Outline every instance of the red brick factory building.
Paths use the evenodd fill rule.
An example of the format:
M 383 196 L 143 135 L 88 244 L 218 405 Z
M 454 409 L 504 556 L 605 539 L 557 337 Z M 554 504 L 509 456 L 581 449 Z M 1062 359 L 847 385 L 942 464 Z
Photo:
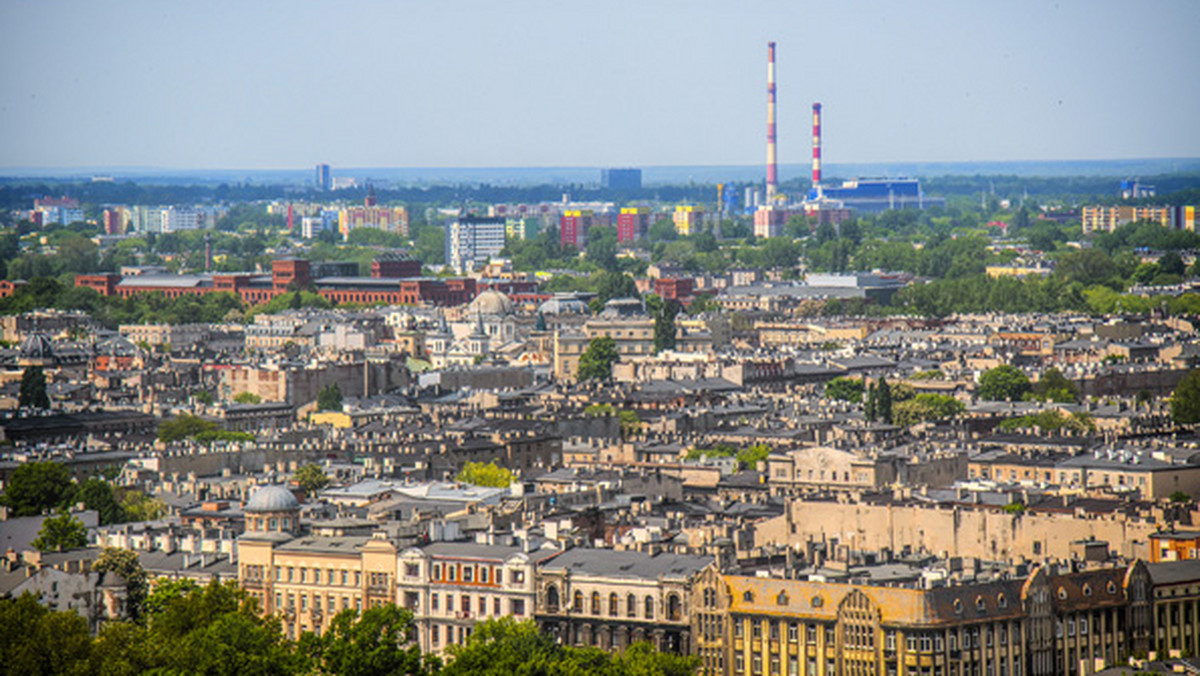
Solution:
M 334 303 L 432 304 L 442 306 L 453 306 L 471 301 L 478 292 L 476 280 L 471 278 L 444 278 L 422 277 L 419 261 L 390 258 L 372 265 L 372 277 L 345 276 L 347 266 L 342 264 L 312 264 L 307 260 L 290 258 L 273 261 L 271 274 L 246 273 L 150 274 L 129 275 L 111 274 L 80 274 L 75 277 L 76 286 L 92 288 L 102 295 L 126 298 L 139 294 L 158 292 L 169 298 L 220 292 L 232 292 L 249 304 L 261 304 L 297 288 L 311 290 Z

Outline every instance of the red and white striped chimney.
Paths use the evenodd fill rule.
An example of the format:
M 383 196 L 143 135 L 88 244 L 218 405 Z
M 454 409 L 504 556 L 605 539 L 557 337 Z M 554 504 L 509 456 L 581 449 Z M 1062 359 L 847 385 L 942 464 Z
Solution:
M 812 107 L 813 114 L 812 127 L 813 140 L 812 147 L 812 183 L 815 188 L 821 183 L 821 103 L 814 103 Z
M 778 188 L 777 161 L 776 114 L 775 47 L 775 42 L 768 42 L 768 68 L 767 75 L 768 79 L 767 96 L 767 170 L 766 193 L 768 202 L 772 201 L 776 195 Z

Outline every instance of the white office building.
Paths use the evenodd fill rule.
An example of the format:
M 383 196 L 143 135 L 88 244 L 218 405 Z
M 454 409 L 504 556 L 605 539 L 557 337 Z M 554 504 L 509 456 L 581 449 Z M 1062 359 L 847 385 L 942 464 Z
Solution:
M 445 242 L 445 251 L 446 263 L 460 274 L 474 269 L 492 257 L 498 256 L 505 245 L 506 229 L 506 220 L 501 217 L 486 217 L 464 216 L 452 222 L 446 229 Z

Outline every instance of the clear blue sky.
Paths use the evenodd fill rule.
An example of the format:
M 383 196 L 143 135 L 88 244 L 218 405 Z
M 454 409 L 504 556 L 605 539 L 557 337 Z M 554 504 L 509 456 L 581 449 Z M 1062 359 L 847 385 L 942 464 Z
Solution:
M 764 158 L 765 42 L 778 42 L 780 161 L 805 163 L 809 154 L 809 107 L 818 100 L 824 103 L 826 162 L 963 161 L 1200 157 L 1200 3 L 1195 0 L 1095 0 L 732 2 L 629 0 L 570 1 L 472 0 L 227 2 L 6 0 L 0 4 L 4 56 L 0 60 L 0 167 L 303 168 L 322 160 L 343 167 L 559 166 L 753 164 Z

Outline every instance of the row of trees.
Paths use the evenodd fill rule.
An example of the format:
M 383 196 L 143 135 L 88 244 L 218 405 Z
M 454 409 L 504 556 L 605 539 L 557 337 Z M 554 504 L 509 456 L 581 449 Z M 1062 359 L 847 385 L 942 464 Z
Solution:
M 478 623 L 465 644 L 448 647 L 449 661 L 424 653 L 410 641 L 416 636 L 411 612 L 391 604 L 362 611 L 346 610 L 335 616 L 322 636 L 306 632 L 296 641 L 288 639 L 278 618 L 261 616 L 254 600 L 232 582 L 201 587 L 183 580 L 161 583 L 136 603 L 140 610 L 136 620 L 109 623 L 93 638 L 84 619 L 74 612 L 52 612 L 28 594 L 16 599 L 0 599 L 0 673 L 17 675 L 185 673 L 215 676 L 254 674 L 262 676 L 309 675 L 367 676 L 382 674 L 433 676 L 537 674 L 596 674 L 602 676 L 682 676 L 695 673 L 697 658 L 658 653 L 647 644 L 636 644 L 617 656 L 594 648 L 567 647 L 540 633 L 532 622 L 517 622 L 509 618 Z

